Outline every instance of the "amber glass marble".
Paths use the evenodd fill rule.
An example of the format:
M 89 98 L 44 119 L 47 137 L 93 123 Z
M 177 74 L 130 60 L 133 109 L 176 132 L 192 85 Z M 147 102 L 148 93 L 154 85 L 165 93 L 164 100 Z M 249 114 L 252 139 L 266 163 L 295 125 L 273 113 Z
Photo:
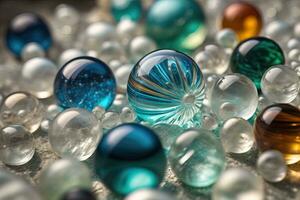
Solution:
M 300 110 L 297 108 L 288 104 L 274 104 L 264 109 L 259 115 L 256 120 L 255 125 L 254 131 L 255 137 L 258 147 L 262 151 L 272 149 L 279 150 L 284 156 L 285 160 L 287 164 L 292 164 L 296 163 L 300 161 Z
M 221 21 L 221 28 L 229 28 L 233 30 L 237 33 L 238 36 L 240 41 L 247 39 L 251 37 L 256 36 L 260 33 L 262 26 L 262 17 L 259 10 L 253 5 L 249 3 L 243 2 L 236 2 L 229 5 L 224 9 Z

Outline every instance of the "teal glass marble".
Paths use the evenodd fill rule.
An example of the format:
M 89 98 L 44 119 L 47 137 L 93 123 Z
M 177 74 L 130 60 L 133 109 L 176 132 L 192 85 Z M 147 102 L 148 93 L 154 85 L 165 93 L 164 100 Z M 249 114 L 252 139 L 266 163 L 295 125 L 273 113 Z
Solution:
M 177 50 L 189 53 L 201 45 L 205 39 L 207 32 L 207 28 L 206 28 L 204 11 L 203 10 L 199 3 L 194 0 L 156 0 L 149 9 L 146 18 L 145 22 L 146 30 L 147 35 L 154 39 L 161 48 L 168 48 Z
M 160 141 L 157 135 L 150 129 L 142 125 L 134 123 L 129 123 L 120 125 L 112 129 L 105 134 L 98 147 L 96 153 L 96 165 L 95 167 L 96 173 L 99 177 L 104 185 L 112 191 L 120 195 L 126 195 L 134 191 L 141 189 L 158 187 L 164 176 L 166 165 L 166 158 Z
M 136 64 L 130 74 L 127 89 L 129 102 L 131 106 L 136 113 L 138 118 L 151 124 L 156 124 L 161 123 L 178 125 L 184 127 L 192 125 L 194 116 L 196 113 L 200 112 L 205 94 L 205 81 L 198 65 L 188 56 L 182 53 L 172 50 L 158 50 L 147 55 Z
M 143 11 L 142 2 L 141 0 L 112 0 L 110 5 L 111 13 L 114 19 L 118 22 L 122 20 L 123 19 L 128 19 L 133 21 L 137 21 L 141 19 Z
M 281 65 L 285 63 L 284 53 L 278 44 L 274 41 L 270 39 L 263 37 L 255 37 L 243 41 L 235 48 L 232 54 L 230 61 L 230 65 L 232 72 L 240 73 L 243 74 L 252 80 L 255 84 L 257 89 L 261 89 L 260 83 L 263 76 L 266 70 L 275 65 Z
M 92 57 L 84 56 L 82 57 L 78 57 L 66 63 L 59 71 L 56 76 L 54 83 L 54 92 L 58 105 L 64 108 L 72 108 L 70 107 L 82 108 L 91 111 L 97 106 L 107 109 L 111 106 L 116 94 L 116 81 L 114 76 L 112 72 L 108 66 L 104 62 Z
M 219 140 L 215 137 L 213 133 L 207 130 L 203 129 L 188 129 L 182 134 L 178 137 L 171 147 L 168 156 L 171 167 L 173 171 L 180 181 L 189 186 L 196 187 L 206 187 L 211 185 L 217 181 L 219 177 L 225 166 L 225 154 L 221 144 Z

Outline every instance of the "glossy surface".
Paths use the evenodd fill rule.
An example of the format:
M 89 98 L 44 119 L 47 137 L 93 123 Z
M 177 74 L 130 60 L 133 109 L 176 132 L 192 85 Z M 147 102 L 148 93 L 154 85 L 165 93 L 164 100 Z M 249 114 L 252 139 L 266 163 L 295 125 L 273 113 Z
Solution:
M 116 82 L 112 72 L 106 64 L 99 60 L 95 58 L 89 57 L 79 57 L 70 61 L 63 66 L 58 73 L 55 80 L 54 87 L 54 93 L 56 98 L 59 105 L 66 108 L 73 107 L 77 107 L 85 109 L 92 111 L 95 106 L 100 106 L 106 109 L 110 107 L 114 99 L 116 91 Z
M 9 24 L 7 29 L 6 36 L 6 43 L 7 47 L 16 57 L 20 57 L 23 49 L 26 44 L 33 42 L 38 43 L 44 50 L 48 50 L 52 44 L 52 39 L 48 25 L 45 22 L 41 17 L 34 13 L 23 13 L 14 17 Z
M 98 143 L 102 136 L 102 129 L 95 115 L 83 109 L 71 108 L 64 111 L 57 116 L 54 120 L 50 128 L 49 135 L 49 141 L 53 150 L 57 154 L 62 157 L 72 157 L 76 158 L 80 160 L 85 160 L 91 156 L 94 152 L 97 147 Z
M 245 75 L 253 81 L 258 89 L 260 89 L 260 82 L 263 75 L 267 69 L 275 65 L 285 64 L 284 54 L 279 45 L 274 41 L 270 39 L 262 37 L 255 37 L 241 42 L 234 50 L 231 57 L 230 64 L 231 69 L 233 72 L 240 73 Z
M 96 198 L 92 192 L 88 190 L 84 189 L 73 189 L 69 191 L 60 199 L 63 200 L 96 200 Z
M 240 41 L 247 39 L 254 36 L 257 36 L 260 32 L 262 28 L 263 20 L 260 11 L 255 6 L 251 4 L 246 2 L 240 1 L 241 2 L 236 2 L 229 5 L 225 8 L 222 15 L 221 24 L 221 28 L 229 28 L 236 32 L 238 37 Z
M 96 152 L 96 165 L 95 169 L 97 174 L 105 186 L 114 192 L 121 195 L 126 195 L 136 190 L 147 188 L 154 188 L 158 187 L 164 176 L 166 165 L 166 158 L 161 144 L 157 135 L 150 129 L 139 124 L 131 123 L 123 124 L 110 130 L 103 138 L 100 143 Z
M 201 45 L 205 38 L 207 33 L 205 22 L 204 12 L 200 6 L 196 1 L 192 0 L 158 0 L 160 1 L 155 1 L 149 9 L 146 18 L 146 29 L 147 35 L 154 39 L 161 48 L 168 48 L 187 52 L 191 51 L 195 49 L 200 45 Z
M 200 111 L 204 97 L 205 87 L 205 82 L 202 74 L 198 66 L 191 58 L 184 54 L 171 50 L 158 50 L 147 55 L 136 64 L 130 75 L 127 88 L 129 102 L 139 118 L 152 124 L 161 123 L 175 124 L 181 126 L 185 126 L 190 123 L 192 124 L 194 115 Z
M 113 17 L 117 22 L 123 19 L 129 19 L 133 21 L 137 21 L 140 19 L 141 19 L 143 12 L 142 1 L 140 0 L 121 0 L 123 1 L 117 0 L 112 0 L 110 5 L 111 13 Z
M 225 166 L 225 154 L 221 144 L 218 140 L 213 134 L 213 133 L 204 129 L 188 129 L 182 134 L 178 137 L 171 147 L 168 156 L 171 167 L 173 171 L 180 181 L 189 186 L 196 187 L 206 187 L 212 185 L 219 177 Z
M 263 151 L 272 149 L 280 151 L 283 155 L 287 164 L 291 164 L 296 163 L 300 160 L 300 138 L 299 140 L 300 132 L 300 113 L 299 109 L 288 104 L 274 104 L 264 109 L 256 119 L 254 131 L 257 145 L 260 150 Z

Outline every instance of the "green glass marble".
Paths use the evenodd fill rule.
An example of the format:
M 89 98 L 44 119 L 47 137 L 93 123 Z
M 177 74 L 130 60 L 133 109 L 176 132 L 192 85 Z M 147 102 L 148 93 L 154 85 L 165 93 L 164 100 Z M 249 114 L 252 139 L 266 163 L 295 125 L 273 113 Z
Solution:
M 261 89 L 260 83 L 263 75 L 267 69 L 275 65 L 279 65 L 285 63 L 284 53 L 278 44 L 274 41 L 270 39 L 263 37 L 255 37 L 243 41 L 235 48 L 232 54 L 230 61 L 230 65 L 232 72 L 240 73 L 245 75 L 252 80 L 255 84 L 257 89 Z
M 111 3 L 111 12 L 114 19 L 118 22 L 122 20 L 123 19 L 128 19 L 133 21 L 137 21 L 141 19 L 143 11 L 142 3 L 141 0 L 112 0 Z
M 206 36 L 207 32 L 205 22 L 205 18 L 204 13 L 199 3 L 193 0 L 158 0 L 153 3 L 148 12 L 146 18 L 146 31 L 147 35 L 155 40 L 159 44 L 161 48 L 168 48 L 178 50 L 187 53 L 191 52 L 202 44 Z

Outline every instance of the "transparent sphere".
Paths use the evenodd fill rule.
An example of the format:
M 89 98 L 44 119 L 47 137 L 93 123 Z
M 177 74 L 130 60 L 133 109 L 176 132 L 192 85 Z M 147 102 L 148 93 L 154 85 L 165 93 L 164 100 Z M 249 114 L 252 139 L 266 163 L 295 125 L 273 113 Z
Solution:
M 226 28 L 217 32 L 216 39 L 217 44 L 224 48 L 234 48 L 236 46 L 238 42 L 238 38 L 236 33 L 231 29 L 227 28 Z
M 145 189 L 143 190 L 139 190 L 135 192 L 134 192 L 127 196 L 124 200 L 175 200 L 176 198 L 170 195 L 169 194 L 162 191 L 156 190 L 149 190 L 151 189 L 145 190 Z
M 50 126 L 50 124 L 53 122 L 49 119 L 43 119 L 40 126 L 40 129 L 44 132 L 48 133 Z
M 61 53 L 60 57 L 58 61 L 59 68 L 60 68 L 69 61 L 77 57 L 85 56 L 85 54 L 82 50 L 76 49 L 68 49 Z
M 130 73 L 131 73 L 133 66 L 134 65 L 128 64 L 124 65 L 122 65 L 122 66 L 115 70 L 115 76 L 117 83 L 118 87 L 119 87 L 125 90 L 127 87 L 127 85 Z
M 128 107 L 124 107 L 121 112 L 120 114 L 120 118 L 123 123 L 126 123 L 135 121 L 136 117 L 136 115 L 132 109 Z
M 4 127 L 0 131 L 0 160 L 4 163 L 8 165 L 19 166 L 17 165 L 22 165 L 30 161 L 32 158 L 35 152 L 34 139 L 31 133 L 26 130 L 23 126 L 19 125 L 12 125 Z
M 292 49 L 299 49 L 300 47 L 300 39 L 296 38 L 292 38 L 288 41 L 287 46 L 287 48 L 291 50 Z M 298 24 L 300 25 L 300 23 Z M 299 27 L 300 30 L 300 26 Z
M 279 182 L 283 180 L 286 177 L 287 173 L 287 167 L 283 156 L 279 151 L 275 150 L 270 150 L 263 152 L 259 157 L 257 161 L 257 170 L 262 177 L 266 180 L 270 182 Z
M 125 56 L 125 52 L 123 47 L 119 42 L 113 41 L 107 41 L 102 44 L 99 51 L 99 58 L 105 62 L 108 63 L 113 60 L 119 59 L 119 60 L 123 61 L 126 59 Z
M 120 67 L 123 65 L 122 61 L 118 60 L 113 60 L 111 61 L 110 61 L 108 65 L 113 72 L 114 72 Z
M 51 61 L 46 58 L 33 58 L 24 63 L 22 70 L 22 85 L 24 89 L 39 98 L 47 98 L 53 95 L 53 88 L 54 80 L 58 70 L 56 65 Z
M 264 200 L 264 184 L 262 178 L 253 174 L 246 170 L 241 168 L 232 168 L 225 171 L 221 176 L 216 184 L 214 185 L 212 195 L 212 200 L 249 200 L 247 199 Z
M 300 89 L 300 80 L 295 71 L 290 68 L 286 66 L 275 66 L 273 67 L 268 69 L 263 76 L 262 80 L 261 81 L 261 88 L 263 93 L 267 98 L 273 102 L 278 103 L 289 103 L 293 101 L 297 96 Z
M 103 117 L 101 121 L 102 123 L 103 128 L 106 129 L 110 129 L 120 124 L 121 122 L 120 114 L 119 113 L 108 111 L 110 112 L 106 112 Z
M 199 66 L 204 74 L 222 74 L 226 72 L 228 68 L 229 59 L 224 49 L 215 45 L 209 45 L 205 46 L 204 50 L 196 54 L 194 58 L 196 62 Z
M 27 129 L 32 133 L 38 129 L 42 120 L 43 116 L 43 110 L 44 112 L 43 106 L 36 97 L 28 93 L 22 92 L 17 92 L 9 95 L 5 98 L 1 106 L 0 113 L 0 119 L 3 125 L 5 126 L 17 124 L 24 126 Z
M 135 63 L 137 62 L 143 57 L 147 54 L 157 49 L 156 43 L 151 39 L 145 36 L 138 36 L 134 38 L 133 39 L 130 43 L 130 53 L 132 62 Z
M 24 61 L 26 61 L 32 58 L 39 57 L 45 57 L 45 52 L 44 50 L 39 44 L 35 43 L 30 43 L 26 44 L 22 50 L 21 55 L 21 59 Z
M 94 115 L 95 115 L 97 119 L 101 121 L 106 111 L 105 110 L 105 109 L 99 106 L 96 106 L 92 111 Z
M 129 43 L 135 36 L 139 35 L 139 27 L 137 23 L 129 19 L 122 19 L 117 25 L 116 29 L 118 37 L 122 44 L 125 46 L 129 45 Z
M 83 109 L 75 108 L 70 108 L 59 114 L 54 120 L 51 126 L 49 133 L 49 140 L 52 148 L 55 153 L 62 157 L 72 157 L 76 158 L 80 160 L 85 160 L 91 156 L 94 152 L 102 136 L 102 130 L 98 121 L 94 114 Z
M 294 62 L 295 62 L 299 63 L 300 59 L 300 50 L 297 46 L 296 48 L 294 48 L 288 51 L 288 55 L 287 55 L 289 63 L 292 64 Z
M 293 34 L 292 28 L 290 24 L 284 21 L 276 20 L 278 21 L 273 21 L 266 26 L 265 31 L 266 36 L 267 36 L 279 43 L 281 46 L 285 46 L 287 41 L 292 38 Z
M 225 154 L 221 144 L 215 136 L 210 131 L 203 129 L 188 129 L 178 137 L 171 147 L 168 155 L 170 164 L 173 171 L 180 181 L 181 181 L 187 185 L 194 187 L 206 187 L 213 184 L 219 177 L 224 168 L 225 164 Z
M 226 120 L 223 125 L 220 131 L 220 135 L 223 146 L 225 151 L 231 153 L 238 153 L 236 154 L 244 153 L 248 152 L 252 147 L 254 143 L 254 140 L 253 129 L 249 122 L 246 120 L 242 118 L 231 118 L 227 120 Z
M 92 180 L 89 169 L 82 163 L 76 160 L 68 159 L 61 159 L 54 162 L 41 172 L 39 183 L 39 188 L 44 200 L 55 200 L 62 199 L 64 194 L 72 189 L 77 188 L 86 189 L 90 189 Z
M 70 34 L 76 30 L 79 26 L 80 20 L 80 15 L 78 11 L 73 7 L 69 5 L 63 4 L 59 4 L 55 9 L 54 18 L 55 21 L 53 22 L 57 23 L 59 29 L 58 30 L 64 34 Z
M 29 183 L 5 170 L 1 168 L 0 171 L 0 186 L 1 190 L 0 199 L 3 200 L 42 200 L 42 199 L 36 190 Z
M 217 116 L 213 113 L 211 112 L 207 112 L 209 113 L 203 113 L 201 117 L 201 128 L 206 129 L 212 131 L 217 129 L 219 125 Z
M 113 102 L 113 104 L 111 108 L 111 110 L 115 111 L 116 112 L 122 112 L 120 111 L 124 108 L 122 107 L 128 106 L 128 99 L 126 95 L 122 94 L 117 94 Z
M 63 108 L 55 104 L 49 104 L 51 105 L 47 105 L 49 106 L 47 107 L 45 115 L 47 116 L 44 116 L 48 119 L 53 120 L 57 115 L 63 111 Z
M 213 88 L 211 93 L 210 98 L 211 107 L 213 111 L 220 119 L 224 120 L 228 119 L 232 117 L 240 117 L 246 119 L 246 120 L 252 117 L 256 110 L 258 103 L 258 94 L 255 86 L 252 81 L 245 76 L 240 74 L 227 74 L 220 78 Z

